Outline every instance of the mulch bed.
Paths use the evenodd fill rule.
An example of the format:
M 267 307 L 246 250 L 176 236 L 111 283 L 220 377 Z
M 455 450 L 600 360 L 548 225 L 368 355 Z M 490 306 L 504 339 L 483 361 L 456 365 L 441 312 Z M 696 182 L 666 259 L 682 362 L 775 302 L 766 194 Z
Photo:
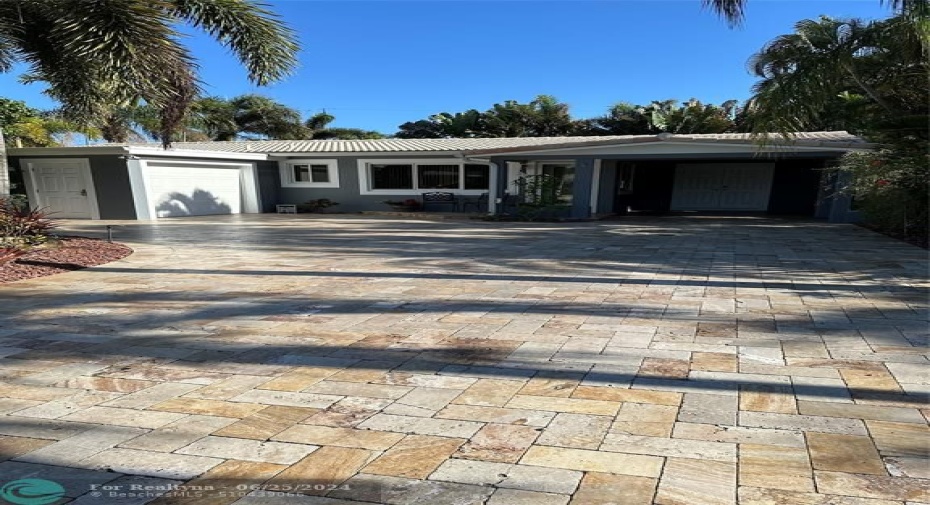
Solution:
M 0 266 L 0 283 L 4 283 L 56 274 L 111 262 L 127 256 L 133 252 L 129 247 L 116 243 L 82 237 L 60 237 L 56 241 Z

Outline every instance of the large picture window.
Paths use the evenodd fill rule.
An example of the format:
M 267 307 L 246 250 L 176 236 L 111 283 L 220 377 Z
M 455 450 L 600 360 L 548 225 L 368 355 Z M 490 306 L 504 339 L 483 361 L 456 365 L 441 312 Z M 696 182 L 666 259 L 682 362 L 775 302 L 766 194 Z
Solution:
M 418 161 L 391 162 L 387 160 L 372 161 L 362 159 L 359 163 L 360 187 L 362 193 L 389 194 L 408 194 L 420 191 L 444 191 L 464 193 L 479 193 L 489 190 L 490 177 L 488 165 L 468 163 L 452 163 L 426 160 Z
M 338 160 L 301 160 L 293 159 L 280 162 L 282 187 L 308 187 L 331 188 L 339 187 L 338 168 Z

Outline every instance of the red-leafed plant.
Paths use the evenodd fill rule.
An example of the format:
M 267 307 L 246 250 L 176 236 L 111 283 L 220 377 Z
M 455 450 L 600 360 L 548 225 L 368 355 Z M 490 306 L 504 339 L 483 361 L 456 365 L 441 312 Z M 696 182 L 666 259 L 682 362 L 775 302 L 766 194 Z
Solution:
M 21 247 L 13 246 L 0 246 L 0 265 L 2 265 L 12 261 L 24 255 L 28 252 L 25 248 Z
M 0 199 L 0 247 L 19 246 L 30 246 L 42 244 L 46 241 L 49 233 L 57 227 L 57 223 L 49 218 L 49 213 L 42 209 L 32 209 L 27 206 L 18 204 L 11 199 Z

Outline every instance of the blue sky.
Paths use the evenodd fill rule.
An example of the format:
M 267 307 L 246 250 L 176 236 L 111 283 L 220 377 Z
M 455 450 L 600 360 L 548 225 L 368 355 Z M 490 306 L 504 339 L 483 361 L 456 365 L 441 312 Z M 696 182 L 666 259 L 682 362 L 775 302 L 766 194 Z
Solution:
M 303 46 L 298 73 L 281 83 L 261 89 L 250 85 L 232 56 L 207 37 L 191 32 L 188 42 L 200 62 L 207 93 L 229 97 L 248 92 L 265 93 L 309 115 L 324 109 L 336 116 L 335 126 L 367 128 L 393 133 L 400 123 L 443 111 L 455 112 L 471 108 L 483 110 L 496 102 L 513 99 L 525 102 L 540 94 L 550 94 L 570 104 L 576 117 L 596 116 L 618 101 L 640 103 L 669 98 L 684 100 L 692 97 L 711 102 L 747 98 L 754 79 L 746 70 L 746 60 L 767 41 L 780 34 L 790 32 L 795 21 L 820 15 L 882 18 L 890 12 L 877 1 L 750 0 L 744 26 L 733 29 L 695 0 L 597 1 L 440 1 L 321 1 L 287 0 L 271 4 L 300 34 Z M 41 94 L 41 85 L 19 85 L 15 74 L 0 75 L 0 96 L 23 100 L 42 109 L 54 104 Z

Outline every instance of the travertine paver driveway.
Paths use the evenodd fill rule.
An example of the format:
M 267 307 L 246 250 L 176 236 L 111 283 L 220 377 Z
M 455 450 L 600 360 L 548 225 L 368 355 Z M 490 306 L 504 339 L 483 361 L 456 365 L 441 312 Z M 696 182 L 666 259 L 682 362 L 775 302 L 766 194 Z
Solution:
M 928 502 L 927 414 L 926 252 L 853 226 L 765 219 L 656 218 L 568 224 L 403 221 L 352 216 L 245 216 L 124 223 L 115 232 L 139 251 L 126 260 L 96 269 L 0 286 L 0 454 L 0 480 L 39 477 L 60 482 L 76 503 L 143 503 L 174 485 L 187 484 L 156 503 L 343 504 L 357 501 L 398 504 L 840 504 L 877 505 Z M 69 229 L 100 233 L 101 224 L 69 223 Z

